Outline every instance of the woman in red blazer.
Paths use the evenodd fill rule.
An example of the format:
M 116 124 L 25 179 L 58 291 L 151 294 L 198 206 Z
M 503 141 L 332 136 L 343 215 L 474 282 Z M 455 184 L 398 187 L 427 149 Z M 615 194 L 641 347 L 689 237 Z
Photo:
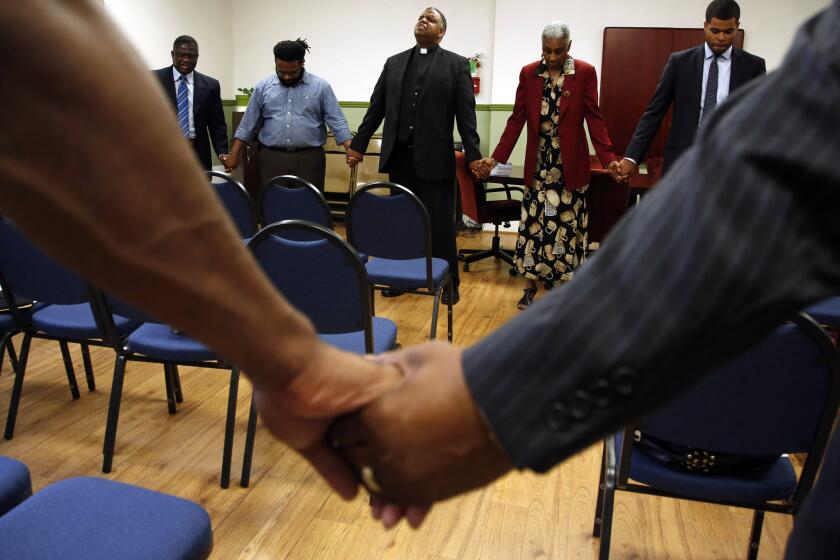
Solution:
M 518 305 L 521 310 L 531 304 L 537 291 L 537 281 L 551 282 L 571 280 L 576 267 L 584 260 L 587 241 L 588 213 L 585 194 L 590 178 L 590 156 L 583 123 L 585 118 L 593 145 L 600 161 L 609 170 L 615 180 L 619 180 L 618 164 L 597 99 L 597 78 L 595 70 L 589 63 L 569 57 L 571 42 L 568 25 L 553 21 L 544 28 L 542 35 L 542 59 L 522 67 L 513 112 L 492 157 L 485 161 L 486 167 L 507 161 L 520 135 L 523 125 L 527 122 L 527 142 L 525 164 L 526 183 L 515 256 L 517 270 L 527 278 L 527 286 Z

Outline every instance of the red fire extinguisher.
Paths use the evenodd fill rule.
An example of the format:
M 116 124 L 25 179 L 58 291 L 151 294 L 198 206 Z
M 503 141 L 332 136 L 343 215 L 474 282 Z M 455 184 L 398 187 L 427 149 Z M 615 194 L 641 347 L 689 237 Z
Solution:
M 481 65 L 480 60 L 482 53 L 478 53 L 469 58 L 471 78 L 473 85 L 473 90 L 475 95 L 478 95 L 480 92 L 480 84 L 479 69 Z

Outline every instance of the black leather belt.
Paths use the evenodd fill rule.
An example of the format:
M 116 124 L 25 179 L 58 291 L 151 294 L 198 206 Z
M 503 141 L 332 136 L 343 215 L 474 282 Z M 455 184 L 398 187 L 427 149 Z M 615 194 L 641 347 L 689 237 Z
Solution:
M 264 145 L 260 143 L 259 145 L 261 149 L 265 149 L 273 151 L 284 152 L 295 152 L 311 150 L 322 150 L 323 148 L 319 146 L 315 147 L 310 146 L 300 147 L 292 147 L 288 148 L 284 147 L 277 147 Z

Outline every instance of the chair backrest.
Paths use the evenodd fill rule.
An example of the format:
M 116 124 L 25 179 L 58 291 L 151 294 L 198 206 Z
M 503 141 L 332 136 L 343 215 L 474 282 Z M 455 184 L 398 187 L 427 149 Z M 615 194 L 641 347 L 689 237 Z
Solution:
M 318 224 L 332 230 L 333 224 L 331 213 L 323 194 L 311 183 L 299 177 L 288 175 L 274 177 L 267 181 L 262 188 L 258 205 L 260 221 L 264 226 L 286 220 L 302 220 Z M 307 235 L 302 231 L 297 230 L 293 233 L 290 229 L 286 234 L 296 236 Z
M 793 318 L 797 324 L 786 324 L 779 327 L 751 348 L 715 370 L 683 395 L 669 402 L 649 416 L 640 429 L 647 434 L 692 447 L 739 454 L 766 455 L 809 451 L 825 427 L 826 411 L 833 420 L 840 398 L 840 366 L 836 349 L 828 336 L 811 317 L 804 315 Z
M 236 226 L 242 238 L 248 238 L 254 235 L 257 229 L 257 215 L 251 198 L 244 186 L 230 175 L 215 171 L 205 171 L 211 185 Z
M 88 302 L 88 285 L 86 281 L 44 253 L 7 219 L 0 219 L 0 280 L 4 296 L 11 297 L 17 296 L 53 304 L 79 304 Z M 16 308 L 12 303 L 12 310 Z
M 407 259 L 426 258 L 431 267 L 431 230 L 429 214 L 423 204 L 413 193 L 403 186 L 392 183 L 369 183 L 359 188 L 349 201 L 346 220 L 348 241 L 358 251 L 370 256 L 391 259 Z
M 321 225 L 299 220 L 288 220 L 268 225 L 260 230 L 249 243 L 249 247 L 269 278 L 288 301 L 310 319 L 319 333 L 328 334 L 361 331 L 365 332 L 366 352 L 373 352 L 371 308 L 367 275 L 356 251 L 333 231 Z M 290 239 L 295 232 L 305 233 L 309 240 L 305 241 Z

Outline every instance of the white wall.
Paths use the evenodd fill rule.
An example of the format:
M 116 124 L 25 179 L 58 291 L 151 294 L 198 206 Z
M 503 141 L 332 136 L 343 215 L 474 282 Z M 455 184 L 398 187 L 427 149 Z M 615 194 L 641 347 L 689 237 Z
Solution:
M 233 40 L 235 46 L 234 63 L 234 77 L 237 87 L 249 86 L 274 71 L 273 45 L 280 40 L 306 38 L 312 49 L 305 62 L 308 69 L 330 82 L 338 98 L 344 101 L 368 101 L 386 58 L 414 45 L 413 27 L 427 3 L 389 0 L 358 0 L 354 2 L 343 0 L 235 0 Z M 446 15 L 448 27 L 441 46 L 467 57 L 480 52 L 490 55 L 492 51 L 495 0 L 435 0 L 433 4 Z M 477 99 L 479 103 L 490 103 L 489 93 L 483 93 Z M 481 80 L 490 79 L 491 73 L 485 73 Z
M 231 0 L 104 0 L 105 9 L 128 37 L 150 69 L 172 65 L 171 54 L 173 40 L 180 35 L 189 35 L 195 38 L 199 45 L 199 57 L 197 70 L 220 80 L 222 98 L 232 98 L 235 88 L 233 79 L 234 71 L 233 55 L 232 18 L 233 9 Z
M 427 4 L 394 0 L 192 0 L 104 0 L 108 10 L 152 69 L 170 64 L 171 41 L 180 34 L 193 35 L 200 44 L 199 70 L 220 79 L 223 98 L 232 98 L 236 88 L 250 86 L 273 71 L 272 46 L 279 40 L 306 37 L 312 46 L 306 67 L 329 81 L 341 101 L 367 101 L 386 58 L 413 45 L 412 26 Z M 600 67 L 604 26 L 701 27 L 707 0 L 587 0 L 574 2 L 555 0 L 433 0 L 448 18 L 448 32 L 441 45 L 464 56 L 484 53 L 480 103 L 512 103 L 521 66 L 540 57 L 540 31 L 548 20 L 564 19 L 573 29 L 573 55 Z M 768 71 L 777 68 L 799 25 L 818 10 L 828 5 L 831 0 L 740 0 L 746 49 L 767 59 Z

